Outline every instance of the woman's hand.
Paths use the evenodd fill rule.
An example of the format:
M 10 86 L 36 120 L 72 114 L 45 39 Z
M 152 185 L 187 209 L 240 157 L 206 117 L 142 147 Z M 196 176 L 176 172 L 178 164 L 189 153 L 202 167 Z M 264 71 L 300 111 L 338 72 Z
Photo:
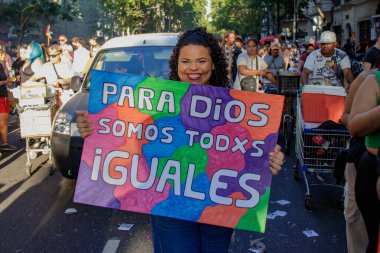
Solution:
M 269 160 L 270 170 L 272 174 L 276 176 L 282 168 L 282 166 L 284 162 L 284 154 L 280 151 L 281 149 L 282 148 L 278 145 L 277 144 L 274 150 L 274 151 L 269 154 Z
M 80 135 L 83 139 L 92 134 L 93 130 L 93 128 L 90 121 L 88 119 L 88 112 L 86 111 L 76 111 L 77 116 L 78 115 L 76 119 L 76 125 L 80 134 Z
M 266 73 L 266 71 L 262 70 L 257 70 L 257 75 L 265 77 Z

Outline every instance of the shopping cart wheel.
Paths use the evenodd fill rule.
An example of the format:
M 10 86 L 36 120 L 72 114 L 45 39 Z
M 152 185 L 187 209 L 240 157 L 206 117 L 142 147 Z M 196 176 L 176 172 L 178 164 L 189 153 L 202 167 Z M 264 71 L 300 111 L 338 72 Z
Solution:
M 31 162 L 27 162 L 26 165 L 26 174 L 29 176 L 31 176 L 32 165 Z
M 292 174 L 294 179 L 297 180 L 299 176 L 299 172 L 298 167 L 297 165 L 294 165 L 292 169 Z
M 33 160 L 37 158 L 38 154 L 37 152 L 32 151 L 30 152 L 29 153 L 29 158 Z
M 305 195 L 305 207 L 309 210 L 313 209 L 312 208 L 312 197 L 310 193 L 309 195 Z
M 284 130 L 285 148 L 285 154 L 288 155 L 290 154 L 291 144 L 291 143 L 293 132 L 291 120 L 291 117 L 289 116 L 285 116 L 284 119 L 283 128 L 284 126 L 283 132 Z

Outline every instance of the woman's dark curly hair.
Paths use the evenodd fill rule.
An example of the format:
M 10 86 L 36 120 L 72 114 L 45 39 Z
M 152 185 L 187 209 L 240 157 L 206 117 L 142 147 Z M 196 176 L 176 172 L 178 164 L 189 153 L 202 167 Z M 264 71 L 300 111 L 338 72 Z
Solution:
M 229 83 L 228 77 L 227 66 L 226 61 L 221 48 L 219 44 L 217 39 L 211 34 L 207 32 L 205 28 L 195 28 L 194 30 L 190 30 L 186 32 L 179 36 L 179 39 L 174 49 L 169 62 L 169 66 L 171 70 L 169 74 L 169 79 L 171 80 L 180 81 L 178 74 L 178 63 L 180 50 L 185 46 L 190 45 L 200 45 L 205 47 L 209 49 L 212 60 L 215 67 L 212 72 L 211 77 L 209 83 L 212 86 L 227 87 Z

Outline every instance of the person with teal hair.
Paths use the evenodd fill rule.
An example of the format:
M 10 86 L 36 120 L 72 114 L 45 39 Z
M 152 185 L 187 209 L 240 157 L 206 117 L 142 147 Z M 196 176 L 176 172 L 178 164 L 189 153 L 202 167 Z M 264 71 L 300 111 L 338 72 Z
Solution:
M 33 42 L 29 44 L 30 49 L 29 54 L 29 58 L 32 64 L 36 59 L 40 58 L 44 63 L 45 61 L 44 54 L 41 45 L 36 42 Z
M 37 43 L 37 42 L 33 42 L 28 45 L 27 50 L 27 58 L 28 58 L 20 70 L 21 82 L 21 84 L 29 80 L 33 81 L 37 81 L 34 75 L 43 65 L 46 61 L 44 55 L 43 49 L 40 44 Z

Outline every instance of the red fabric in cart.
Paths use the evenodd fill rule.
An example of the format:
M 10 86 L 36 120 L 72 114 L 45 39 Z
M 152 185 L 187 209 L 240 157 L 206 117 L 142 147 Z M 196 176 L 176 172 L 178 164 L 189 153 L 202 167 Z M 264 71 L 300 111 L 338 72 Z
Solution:
M 320 123 L 330 120 L 334 121 L 334 122 L 338 123 L 342 115 L 344 110 L 345 98 L 344 96 L 339 96 L 323 94 L 315 93 L 307 93 L 303 92 L 302 95 L 302 115 L 305 122 L 309 122 Z

